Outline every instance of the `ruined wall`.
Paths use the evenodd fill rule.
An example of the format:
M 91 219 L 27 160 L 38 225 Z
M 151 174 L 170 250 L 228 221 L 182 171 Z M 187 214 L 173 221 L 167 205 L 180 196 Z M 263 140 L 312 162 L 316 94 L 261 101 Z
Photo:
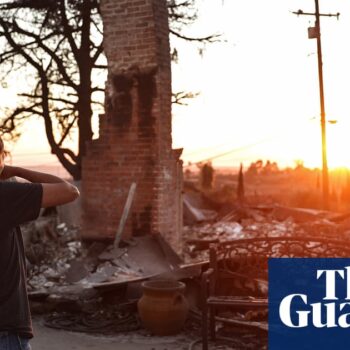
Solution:
M 89 144 L 87 154 L 83 161 L 83 202 L 84 214 L 82 236 L 87 239 L 106 239 L 114 237 L 130 186 L 133 181 L 138 184 L 131 214 L 128 221 L 125 236 L 149 234 L 160 232 L 177 251 L 181 248 L 182 210 L 181 192 L 182 188 L 182 165 L 179 159 L 181 152 L 177 150 L 172 150 L 171 125 L 171 75 L 168 18 L 165 0 L 102 0 L 101 5 L 104 27 L 104 45 L 109 66 L 105 105 L 107 113 L 100 118 L 100 138 Z

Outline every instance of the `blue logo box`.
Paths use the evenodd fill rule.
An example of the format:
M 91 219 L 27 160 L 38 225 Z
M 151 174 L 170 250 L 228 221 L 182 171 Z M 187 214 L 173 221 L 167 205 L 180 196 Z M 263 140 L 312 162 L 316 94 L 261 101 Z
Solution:
M 269 350 L 302 350 L 306 349 L 319 350 L 350 350 L 350 258 L 269 258 Z

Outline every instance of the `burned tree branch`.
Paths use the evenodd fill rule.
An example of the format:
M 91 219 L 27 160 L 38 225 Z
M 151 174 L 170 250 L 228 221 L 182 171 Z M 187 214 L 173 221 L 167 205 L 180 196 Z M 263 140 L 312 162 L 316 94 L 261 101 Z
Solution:
M 92 58 L 92 62 L 95 63 L 99 57 L 103 52 L 103 43 L 102 41 L 98 47 L 97 47 L 96 51 L 93 56 Z M 96 65 L 93 67 L 96 68 Z
M 177 92 L 172 94 L 172 103 L 185 106 L 188 105 L 187 100 L 192 99 L 198 96 L 199 96 L 200 93 L 198 92 L 195 93 L 182 91 L 181 92 Z
M 17 25 L 16 21 L 15 20 L 13 26 L 15 30 L 15 32 L 16 32 L 26 36 L 34 39 L 38 46 L 46 52 L 56 64 L 57 67 L 59 71 L 63 77 L 72 88 L 77 89 L 77 86 L 70 77 L 66 70 L 66 69 L 63 64 L 63 61 L 57 56 L 56 52 L 52 51 L 48 46 L 44 44 L 44 42 L 41 37 L 37 35 L 26 30 L 25 30 Z
M 75 58 L 78 60 L 79 51 L 72 34 L 73 31 L 70 25 L 69 25 L 66 13 L 66 7 L 65 2 L 64 0 L 60 0 L 59 8 L 60 8 L 61 17 L 64 33 L 69 43 Z
M 190 37 L 179 33 L 172 29 L 170 29 L 170 33 L 179 38 L 188 41 L 197 42 L 201 42 L 212 43 L 221 41 L 219 39 L 221 36 L 221 34 L 216 34 L 203 37 Z
M 74 117 L 73 121 L 69 124 L 62 136 L 59 142 L 58 141 L 58 146 L 61 147 L 64 141 L 67 137 L 68 136 L 71 129 L 74 125 L 76 123 L 77 117 L 78 116 L 74 116 Z
M 76 102 L 71 101 L 63 98 L 60 98 L 48 97 L 48 100 L 51 101 L 61 102 L 67 104 L 74 106 L 75 106 Z M 26 97 L 34 99 L 42 98 L 42 96 L 40 95 L 32 94 L 22 93 L 18 96 Z

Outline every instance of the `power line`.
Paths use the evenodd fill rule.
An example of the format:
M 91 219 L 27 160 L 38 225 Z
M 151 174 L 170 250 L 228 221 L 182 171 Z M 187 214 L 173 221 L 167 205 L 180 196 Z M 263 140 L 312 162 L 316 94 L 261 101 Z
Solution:
M 210 150 L 218 149 L 225 146 L 230 145 L 231 145 L 231 142 L 227 142 L 217 145 L 200 148 L 192 151 L 188 153 L 185 151 L 183 155 L 189 157 L 187 156 L 191 156 L 205 152 L 207 150 L 212 151 Z
M 271 139 L 272 138 L 266 138 L 252 144 L 249 144 L 241 147 L 235 148 L 223 153 L 217 154 L 213 156 L 196 162 L 190 165 L 185 166 L 185 168 L 193 165 L 194 164 L 198 164 L 220 158 L 226 155 L 227 155 L 240 151 L 251 148 L 255 146 L 265 142 Z
M 282 128 L 276 131 L 265 138 L 256 142 L 257 143 L 261 143 L 261 141 L 266 141 L 271 140 L 277 137 L 282 137 L 280 136 L 287 132 L 288 136 L 292 136 L 290 132 L 291 125 L 295 126 L 297 122 L 302 127 L 307 121 L 311 121 L 316 118 L 314 117 L 311 118 L 307 120 L 292 121 L 294 122 L 289 124 L 284 124 Z M 206 150 L 210 150 L 214 151 L 224 146 L 232 144 L 230 142 L 226 142 L 221 144 L 213 146 L 208 147 L 198 148 L 188 153 L 184 152 L 182 156 L 189 157 L 198 154 L 204 153 Z M 214 156 L 215 158 L 216 154 L 221 154 L 216 152 Z M 197 163 L 197 160 L 196 162 L 193 163 Z M 235 147 L 234 150 L 236 149 Z M 229 152 L 231 151 L 226 151 Z

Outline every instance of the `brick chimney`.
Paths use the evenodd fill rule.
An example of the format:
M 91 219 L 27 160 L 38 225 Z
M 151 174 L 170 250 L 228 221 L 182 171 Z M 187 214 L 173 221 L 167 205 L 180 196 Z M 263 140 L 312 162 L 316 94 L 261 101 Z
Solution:
M 177 252 L 181 251 L 182 209 L 182 163 L 179 159 L 182 150 L 172 150 L 171 121 L 171 67 L 169 41 L 168 15 L 165 0 L 101 0 L 101 7 L 104 29 L 104 46 L 108 62 L 108 79 L 106 87 L 105 114 L 100 117 L 100 137 L 88 145 L 87 153 L 83 160 L 82 171 L 83 208 L 84 210 L 82 235 L 84 239 L 103 240 L 113 239 L 116 232 L 131 183 L 136 181 L 137 187 L 132 209 L 129 216 L 123 237 L 160 233 Z

